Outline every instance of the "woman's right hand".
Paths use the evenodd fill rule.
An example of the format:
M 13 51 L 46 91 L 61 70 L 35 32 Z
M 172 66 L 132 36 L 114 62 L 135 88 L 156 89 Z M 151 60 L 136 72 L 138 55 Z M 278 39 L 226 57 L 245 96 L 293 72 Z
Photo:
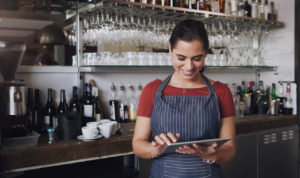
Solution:
M 152 150 L 150 150 L 151 156 L 153 157 L 157 157 L 161 155 L 162 154 L 165 147 L 170 144 L 173 143 L 177 142 L 179 137 L 179 133 L 174 134 L 170 132 L 166 134 L 162 133 L 159 135 L 155 136 L 155 141 L 152 141 L 151 146 Z

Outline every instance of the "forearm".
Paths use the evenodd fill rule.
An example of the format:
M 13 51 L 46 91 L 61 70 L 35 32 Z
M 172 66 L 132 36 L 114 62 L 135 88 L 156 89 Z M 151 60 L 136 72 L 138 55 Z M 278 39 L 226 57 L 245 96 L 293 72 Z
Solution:
M 221 164 L 231 161 L 233 159 L 235 155 L 235 147 L 226 145 L 224 145 L 218 149 L 218 152 L 216 156 L 217 156 L 216 163 Z
M 139 157 L 145 159 L 150 159 L 154 157 L 154 153 L 152 144 L 151 143 L 151 142 L 143 140 L 134 140 L 132 145 L 134 154 Z

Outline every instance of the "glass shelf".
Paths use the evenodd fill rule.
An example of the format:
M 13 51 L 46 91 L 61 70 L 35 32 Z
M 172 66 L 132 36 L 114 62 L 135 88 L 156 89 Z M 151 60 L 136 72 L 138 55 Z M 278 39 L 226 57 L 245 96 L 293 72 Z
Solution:
M 82 72 L 101 72 L 105 73 L 110 72 L 134 73 L 139 72 L 164 72 L 173 71 L 173 67 L 171 66 L 128 66 L 122 65 L 124 66 L 109 65 L 111 66 L 108 65 L 104 66 L 83 66 L 79 67 L 79 71 Z M 241 70 L 245 72 L 250 71 L 248 72 L 259 71 L 276 71 L 278 67 L 274 66 L 206 66 L 206 71 L 216 72 L 220 72 L 220 70 L 223 72 L 232 72 L 239 71 Z

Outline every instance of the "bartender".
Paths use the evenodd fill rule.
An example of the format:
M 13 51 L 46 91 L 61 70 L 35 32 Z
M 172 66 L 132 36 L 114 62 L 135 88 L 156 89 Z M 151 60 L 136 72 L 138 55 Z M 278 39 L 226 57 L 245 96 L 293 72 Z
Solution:
M 53 59 L 49 53 L 47 52 L 43 52 L 41 53 L 36 57 L 34 61 L 34 65 L 40 66 L 51 65 L 57 65 L 59 64 L 55 61 Z
M 229 89 L 225 84 L 208 78 L 203 74 L 205 61 L 209 46 L 207 33 L 202 22 L 193 20 L 184 20 L 177 24 L 172 33 L 168 44 L 174 70 L 175 71 L 162 81 L 157 79 L 147 84 L 143 90 L 140 98 L 137 117 L 132 144 L 134 153 L 139 157 L 147 159 L 151 158 L 153 159 L 150 178 L 160 178 L 169 177 L 176 178 L 205 177 L 220 178 L 222 175 L 220 164 L 227 162 L 233 159 L 235 155 L 235 123 L 233 102 L 231 93 Z M 167 154 L 163 154 L 164 148 L 171 143 L 205 139 L 222 138 L 227 137 L 233 138 L 219 147 L 215 142 L 207 146 L 195 144 L 191 146 L 185 145 L 178 148 L 175 153 Z

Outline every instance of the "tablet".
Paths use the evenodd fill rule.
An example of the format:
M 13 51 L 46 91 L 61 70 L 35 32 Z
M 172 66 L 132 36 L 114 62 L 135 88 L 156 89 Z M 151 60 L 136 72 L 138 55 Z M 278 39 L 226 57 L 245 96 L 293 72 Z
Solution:
M 230 138 L 218 138 L 214 139 L 208 139 L 192 141 L 182 142 L 178 142 L 169 144 L 164 150 L 163 153 L 173 153 L 177 151 L 175 150 L 181 146 L 185 145 L 189 145 L 191 146 L 193 144 L 205 145 L 208 146 L 215 142 L 220 146 L 226 142 L 232 139 Z

